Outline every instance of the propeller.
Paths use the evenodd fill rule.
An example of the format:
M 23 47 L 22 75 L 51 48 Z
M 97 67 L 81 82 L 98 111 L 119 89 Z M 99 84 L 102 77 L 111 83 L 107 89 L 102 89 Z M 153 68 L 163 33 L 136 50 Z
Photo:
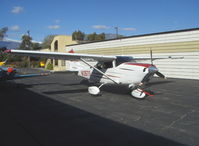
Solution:
M 159 77 L 165 79 L 166 79 L 165 75 L 164 75 L 158 71 L 156 71 L 155 74 Z M 153 53 L 151 47 L 150 49 L 150 55 L 151 65 L 153 65 Z
M 153 60 L 152 51 L 150 47 L 150 55 L 151 65 L 153 65 Z
M 164 75 L 158 71 L 155 73 L 158 77 L 165 79 L 166 79 L 165 75 Z

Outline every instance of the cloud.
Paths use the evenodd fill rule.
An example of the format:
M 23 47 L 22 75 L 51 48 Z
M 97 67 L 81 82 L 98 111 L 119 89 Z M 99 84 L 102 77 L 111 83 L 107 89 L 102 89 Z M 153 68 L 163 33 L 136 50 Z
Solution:
M 58 25 L 51 25 L 47 27 L 50 29 L 59 29 L 61 27 Z
M 55 23 L 60 23 L 62 21 L 58 19 L 57 20 L 56 18 Z
M 19 31 L 20 29 L 21 28 L 17 25 L 13 25 L 15 26 L 10 27 L 10 30 L 15 31 Z
M 93 25 L 92 28 L 97 29 L 109 29 L 111 27 L 104 25 Z
M 120 28 L 121 30 L 128 31 L 135 31 L 137 29 L 135 28 Z
M 12 8 L 14 9 L 11 10 L 11 12 L 16 14 L 21 13 L 24 9 L 24 8 L 20 6 L 16 6 Z

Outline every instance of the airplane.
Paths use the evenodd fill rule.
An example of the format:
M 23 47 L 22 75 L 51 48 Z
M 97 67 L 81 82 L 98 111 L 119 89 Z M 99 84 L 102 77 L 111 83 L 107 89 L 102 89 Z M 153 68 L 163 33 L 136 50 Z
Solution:
M 158 68 L 153 64 L 153 60 L 160 59 L 169 59 L 167 58 L 173 59 L 184 58 L 182 57 L 175 58 L 170 56 L 166 57 L 162 57 L 154 58 L 152 56 L 152 52 L 150 49 L 150 57 L 135 58 L 131 56 L 123 56 L 103 55 L 83 54 L 75 53 L 71 53 L 49 52 L 32 51 L 22 50 L 12 50 L 8 49 L 3 52 L 8 53 L 15 55 L 24 56 L 43 57 L 51 59 L 70 60 L 78 60 L 84 63 L 85 67 L 78 70 L 78 75 L 82 77 L 87 79 L 91 83 L 99 84 L 99 86 L 92 86 L 88 87 L 88 92 L 92 95 L 100 95 L 100 88 L 106 84 L 117 85 L 123 85 L 130 89 L 132 96 L 138 99 L 143 99 L 147 96 L 153 96 L 152 92 L 145 91 L 143 88 L 150 80 L 155 74 L 161 78 L 167 79 L 163 74 L 159 72 Z M 151 63 L 136 63 L 140 60 L 151 60 Z M 93 60 L 98 62 L 94 65 L 88 61 Z
M 45 76 L 50 74 L 48 73 L 32 74 L 17 74 L 17 69 L 15 68 L 10 67 L 6 67 L 4 66 L 7 61 L 7 60 L 0 62 L 0 83 L 2 83 L 4 81 L 16 79 L 25 78 L 35 77 L 40 76 Z
M 0 83 L 4 81 L 16 79 L 27 78 L 40 76 L 44 76 L 49 75 L 48 73 L 32 74 L 17 74 L 17 72 L 16 68 L 8 67 L 4 67 L 0 66 Z

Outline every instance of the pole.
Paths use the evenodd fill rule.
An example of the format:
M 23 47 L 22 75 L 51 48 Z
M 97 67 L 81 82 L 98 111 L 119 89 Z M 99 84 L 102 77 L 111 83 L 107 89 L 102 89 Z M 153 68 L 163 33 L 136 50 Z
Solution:
M 116 38 L 118 38 L 118 27 L 115 27 L 116 33 Z

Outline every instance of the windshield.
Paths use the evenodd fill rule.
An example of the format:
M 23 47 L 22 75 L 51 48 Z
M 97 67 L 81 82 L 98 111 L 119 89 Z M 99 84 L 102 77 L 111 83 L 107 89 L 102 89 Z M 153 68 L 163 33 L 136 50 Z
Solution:
M 133 58 L 134 57 L 128 56 L 115 56 L 117 57 L 116 62 L 116 66 L 117 66 L 125 62 L 135 62 Z

